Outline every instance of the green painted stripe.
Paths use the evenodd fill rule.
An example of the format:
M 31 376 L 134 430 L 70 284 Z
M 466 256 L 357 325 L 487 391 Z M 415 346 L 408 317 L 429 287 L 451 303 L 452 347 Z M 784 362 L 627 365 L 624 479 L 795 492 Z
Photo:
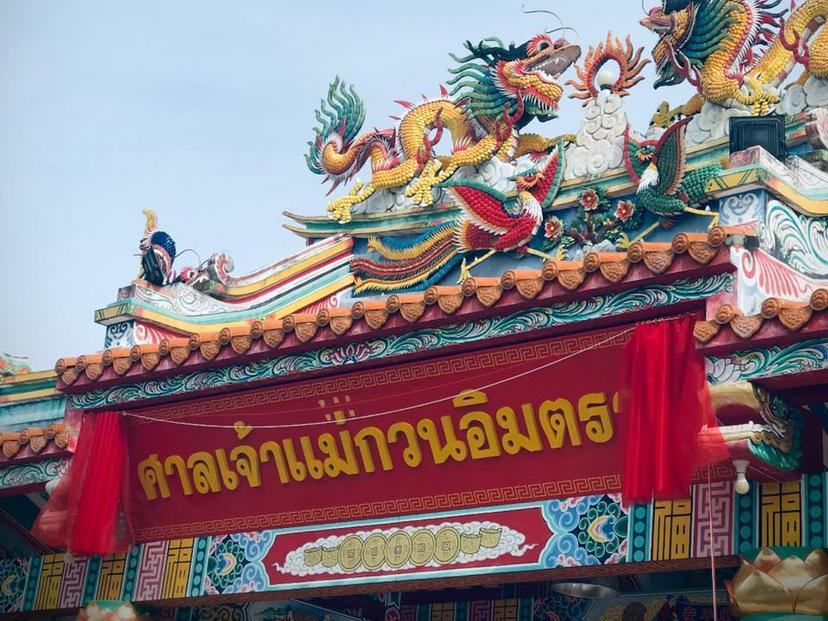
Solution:
M 95 599 L 102 561 L 101 557 L 97 556 L 89 557 L 86 579 L 81 604 L 84 606 Z
M 27 427 L 45 425 L 62 420 L 65 412 L 66 396 L 59 395 L 34 401 L 0 404 L 0 428 L 4 431 L 13 431 Z
M 39 583 L 39 579 L 43 561 L 43 557 L 35 557 L 30 560 L 29 570 L 27 575 L 24 593 L 24 599 L 22 609 L 24 611 L 30 611 L 34 609 Z

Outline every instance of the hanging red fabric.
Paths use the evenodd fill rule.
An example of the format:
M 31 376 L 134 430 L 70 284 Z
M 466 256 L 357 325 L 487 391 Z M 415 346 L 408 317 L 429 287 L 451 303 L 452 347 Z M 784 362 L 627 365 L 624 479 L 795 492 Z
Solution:
M 126 432 L 122 416 L 115 412 L 100 412 L 84 416 L 76 451 L 68 471 L 62 478 L 36 521 L 33 532 L 41 541 L 57 548 L 64 548 L 81 555 L 104 554 L 125 550 L 131 542 L 131 534 L 127 526 L 123 504 L 126 460 Z
M 691 476 L 700 465 L 726 459 L 728 454 L 715 420 L 705 374 L 703 357 L 696 349 L 693 334 L 694 318 L 689 315 L 669 320 L 639 324 L 626 348 L 622 385 L 624 389 L 623 411 L 628 420 L 622 490 L 624 504 L 645 503 L 653 499 L 680 499 L 689 497 Z M 704 448 L 699 441 L 699 432 L 706 427 Z

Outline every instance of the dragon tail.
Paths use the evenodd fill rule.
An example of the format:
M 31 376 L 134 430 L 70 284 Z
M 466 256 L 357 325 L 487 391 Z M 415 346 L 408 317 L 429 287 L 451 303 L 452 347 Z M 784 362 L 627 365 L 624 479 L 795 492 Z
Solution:
M 319 109 L 314 113 L 319 124 L 314 129 L 314 139 L 308 143 L 309 149 L 305 157 L 308 168 L 314 173 L 326 176 L 326 180 L 333 180 L 331 191 L 339 184 L 348 180 L 361 169 L 368 159 L 374 146 L 381 148 L 381 160 L 390 161 L 394 158 L 395 131 L 391 129 L 385 130 L 373 130 L 357 138 L 365 120 L 365 113 L 362 101 L 352 86 L 347 85 L 337 77 L 329 87 L 326 99 L 322 100 Z
M 314 112 L 319 125 L 314 128 L 314 140 L 308 143 L 309 149 L 306 159 L 309 169 L 316 174 L 323 174 L 327 172 L 323 160 L 323 152 L 326 145 L 333 142 L 338 148 L 350 144 L 356 137 L 364 124 L 365 113 L 362 101 L 352 86 L 348 86 L 337 76 L 328 88 L 327 98 L 322 100 L 319 108 Z
M 460 257 L 455 240 L 455 222 L 435 226 L 417 237 L 403 242 L 392 240 L 369 239 L 368 247 L 380 257 L 375 259 L 365 255 L 357 255 L 351 259 L 351 269 L 355 278 L 355 293 L 362 293 L 368 291 L 401 292 L 409 290 L 418 285 L 429 285 L 435 282 L 457 263 Z
M 779 15 L 770 13 L 769 8 L 777 6 L 769 1 L 765 0 L 762 13 L 772 18 L 771 23 L 778 28 L 777 36 L 770 42 L 770 46 L 757 64 L 748 75 L 779 88 L 798 64 L 802 64 L 810 75 L 822 78 L 828 78 L 828 26 L 828 0 L 807 0 L 798 6 L 792 6 L 791 12 L 783 21 Z

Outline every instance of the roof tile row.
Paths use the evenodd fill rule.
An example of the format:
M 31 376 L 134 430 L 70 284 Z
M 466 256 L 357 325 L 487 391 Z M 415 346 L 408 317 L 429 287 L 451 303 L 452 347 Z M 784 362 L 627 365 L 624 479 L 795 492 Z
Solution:
M 444 315 L 453 315 L 471 299 L 487 308 L 496 306 L 506 291 L 515 290 L 522 300 L 532 300 L 554 281 L 563 292 L 574 292 L 583 285 L 588 275 L 597 272 L 610 284 L 621 283 L 636 264 L 643 264 L 651 274 L 661 275 L 669 269 L 678 255 L 687 255 L 698 264 L 709 264 L 730 234 L 742 234 L 741 230 L 717 226 L 704 233 L 680 233 L 669 243 L 634 243 L 623 253 L 590 253 L 581 261 L 548 261 L 539 269 L 508 270 L 499 277 L 473 277 L 456 286 L 431 286 L 423 292 L 391 295 L 384 299 L 359 301 L 349 308 L 326 308 L 314 314 L 295 313 L 280 319 L 267 319 L 240 326 L 226 327 L 213 333 L 161 340 L 158 344 L 137 345 L 131 348 L 110 348 L 101 353 L 58 359 L 55 369 L 62 384 L 68 387 L 84 376 L 91 382 L 97 381 L 109 366 L 118 377 L 135 371 L 135 365 L 140 365 L 138 372 L 153 372 L 165 358 L 179 366 L 185 363 L 195 351 L 206 361 L 214 361 L 226 347 L 239 357 L 249 353 L 255 341 L 262 340 L 269 349 L 277 349 L 291 332 L 301 344 L 311 341 L 322 328 L 328 328 L 337 336 L 343 336 L 361 322 L 370 330 L 381 330 L 392 315 L 399 314 L 407 323 L 416 324 L 431 307 L 437 307 Z
M 37 454 L 43 451 L 49 443 L 53 443 L 58 449 L 64 449 L 68 446 L 70 437 L 69 428 L 65 423 L 53 423 L 45 427 L 30 427 L 19 431 L 7 432 L 0 432 L 0 444 L 5 459 L 11 459 L 24 449 L 28 447 L 30 453 Z
M 814 291 L 807 302 L 791 301 L 774 297 L 766 299 L 762 305 L 760 313 L 746 316 L 733 305 L 726 304 L 719 307 L 712 320 L 696 322 L 694 333 L 697 340 L 702 343 L 708 343 L 719 334 L 722 329 L 728 328 L 741 339 L 751 339 L 767 321 L 777 321 L 781 326 L 790 331 L 798 331 L 810 321 L 815 313 L 820 313 L 828 309 L 828 289 L 821 288 Z

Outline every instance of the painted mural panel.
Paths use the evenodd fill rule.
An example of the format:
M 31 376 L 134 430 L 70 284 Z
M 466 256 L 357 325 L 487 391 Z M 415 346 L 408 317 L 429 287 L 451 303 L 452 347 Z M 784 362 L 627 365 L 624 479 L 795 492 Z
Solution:
M 208 547 L 205 593 L 215 595 L 307 587 L 329 583 L 366 583 L 377 580 L 425 579 L 445 576 L 473 575 L 495 571 L 517 571 L 622 563 L 627 561 L 628 516 L 617 495 L 605 494 L 486 510 L 467 511 L 406 520 L 394 519 L 376 523 L 356 523 L 351 526 L 326 529 L 297 529 L 231 534 L 212 538 Z
M 0 613 L 70 607 L 96 599 L 143 601 L 166 597 L 183 600 L 205 596 L 271 592 L 357 584 L 392 590 L 394 581 L 422 578 L 424 586 L 432 579 L 572 567 L 582 567 L 663 560 L 707 559 L 711 541 L 718 557 L 751 550 L 769 537 L 777 537 L 776 525 L 787 524 L 787 532 L 807 533 L 809 546 L 821 547 L 828 524 L 825 473 L 804 476 L 797 485 L 808 510 L 790 511 L 787 503 L 768 502 L 785 490 L 754 481 L 748 494 L 736 494 L 731 482 L 695 485 L 690 498 L 662 506 L 657 503 L 624 507 L 618 494 L 603 494 L 395 518 L 346 522 L 324 527 L 293 527 L 139 544 L 127 553 L 108 557 L 70 558 L 59 555 L 0 561 Z M 489 619 L 512 610 L 506 598 L 495 611 L 492 601 L 470 602 L 462 609 L 438 610 L 440 617 Z M 435 610 L 419 607 L 414 618 L 410 607 L 400 609 L 400 621 L 430 621 Z M 611 612 L 621 616 L 626 605 Z M 543 598 L 535 600 L 535 606 L 543 606 Z M 682 526 L 689 514 L 690 528 Z

